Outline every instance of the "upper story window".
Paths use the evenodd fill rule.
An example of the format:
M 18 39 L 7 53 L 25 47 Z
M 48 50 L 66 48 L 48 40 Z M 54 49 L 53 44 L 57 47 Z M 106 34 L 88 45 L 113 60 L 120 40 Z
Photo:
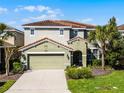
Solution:
M 62 28 L 60 28 L 60 35 L 64 35 L 64 29 Z
M 30 35 L 34 35 L 34 29 L 33 27 L 30 31 Z
M 74 36 L 75 38 L 78 34 L 78 30 L 74 30 L 73 34 L 74 32 Z

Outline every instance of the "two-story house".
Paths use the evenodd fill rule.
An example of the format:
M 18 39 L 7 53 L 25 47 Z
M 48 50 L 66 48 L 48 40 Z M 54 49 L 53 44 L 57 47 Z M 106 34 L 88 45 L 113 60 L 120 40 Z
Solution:
M 24 46 L 19 49 L 26 58 L 26 60 L 22 60 L 26 65 L 28 69 L 53 69 L 57 69 L 66 68 L 67 66 L 74 65 L 87 67 L 87 57 L 88 56 L 87 52 L 88 48 L 95 52 L 96 54 L 97 52 L 97 51 L 95 47 L 89 44 L 88 44 L 87 40 L 88 32 L 96 29 L 94 25 L 86 24 L 75 22 L 64 20 L 44 20 L 46 21 L 42 21 L 26 24 L 23 25 L 24 29 L 24 36 L 25 34 Z
M 20 47 L 24 46 L 24 32 L 12 27 L 7 25 L 7 29 L 6 27 L 5 31 L 8 31 L 12 33 L 14 35 L 11 37 L 12 36 L 8 37 L 7 41 L 6 39 L 3 46 L 0 46 L 0 69 L 3 69 L 1 68 L 5 66 L 1 66 L 4 65 L 5 57 L 4 51 L 4 47 L 8 47 L 11 46 L 9 47 L 13 46 Z

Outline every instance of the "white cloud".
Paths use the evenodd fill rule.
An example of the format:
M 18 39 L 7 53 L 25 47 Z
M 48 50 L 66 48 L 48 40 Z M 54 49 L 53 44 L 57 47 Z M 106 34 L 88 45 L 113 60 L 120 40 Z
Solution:
M 0 7 L 0 14 L 5 13 L 9 10 L 6 8 Z
M 86 19 L 82 19 L 81 22 L 85 23 L 93 21 L 93 19 L 91 18 L 84 18 Z
M 31 19 L 29 18 L 25 18 L 21 20 L 22 22 L 26 23 L 31 22 Z
M 12 25 L 16 24 L 16 21 L 11 21 L 7 22 L 7 24 Z
M 20 6 L 14 9 L 15 12 L 22 11 L 20 10 L 25 10 L 31 12 L 35 12 L 36 11 L 41 12 L 46 11 L 51 9 L 47 6 L 38 5 L 36 6 L 31 5 L 29 6 Z
M 118 18 L 116 18 L 116 21 L 119 22 L 121 20 Z
M 50 19 L 58 19 L 58 17 L 63 16 L 64 16 L 60 9 L 53 9 L 49 7 L 45 8 L 46 7 L 42 8 L 44 7 L 41 8 L 40 6 L 39 11 L 47 10 L 45 11 L 47 12 L 43 12 L 41 15 L 37 16 L 34 16 L 22 19 L 22 22 L 27 22 L 36 21 Z
M 58 16 L 60 15 L 52 14 L 43 14 L 39 16 L 35 16 L 27 18 L 22 19 L 22 22 L 26 22 L 37 21 L 41 20 L 54 19 L 58 19 Z

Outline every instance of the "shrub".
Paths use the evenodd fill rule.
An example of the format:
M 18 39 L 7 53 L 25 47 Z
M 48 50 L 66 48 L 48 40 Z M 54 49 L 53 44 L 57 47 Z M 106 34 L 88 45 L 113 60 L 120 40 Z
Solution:
M 19 62 L 14 62 L 13 65 L 13 73 L 17 73 L 22 72 L 23 69 L 21 68 L 23 67 L 21 63 Z
M 77 70 L 75 67 L 69 67 L 67 70 L 67 76 L 70 78 L 74 79 L 78 79 L 79 78 Z
M 95 59 L 93 59 L 92 64 L 93 62 L 93 66 L 100 66 L 101 64 L 101 60 Z
M 87 78 L 85 79 L 90 78 L 92 77 L 92 72 L 90 68 L 86 68 L 80 67 L 79 68 L 73 67 L 69 67 L 66 71 L 67 76 L 72 79 L 80 79 Z
M 92 76 L 92 72 L 90 68 L 80 68 L 82 69 L 78 69 L 78 72 L 79 78 L 83 79 L 81 78 L 87 78 L 85 79 L 93 77 Z
M 15 82 L 14 80 L 10 80 L 8 81 L 1 87 L 0 88 L 0 93 L 3 93 L 9 89 Z

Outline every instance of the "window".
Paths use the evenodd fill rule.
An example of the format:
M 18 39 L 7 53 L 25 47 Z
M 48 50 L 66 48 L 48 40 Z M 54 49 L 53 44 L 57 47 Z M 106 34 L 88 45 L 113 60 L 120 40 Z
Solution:
M 33 35 L 34 35 L 34 29 L 31 29 L 31 30 L 30 34 Z
M 78 33 L 78 30 L 74 30 L 74 37 L 76 37 Z
M 64 35 L 64 29 L 62 27 L 60 30 L 60 35 Z
M 99 50 L 95 49 L 93 51 L 94 56 L 95 55 L 97 55 L 97 51 Z

